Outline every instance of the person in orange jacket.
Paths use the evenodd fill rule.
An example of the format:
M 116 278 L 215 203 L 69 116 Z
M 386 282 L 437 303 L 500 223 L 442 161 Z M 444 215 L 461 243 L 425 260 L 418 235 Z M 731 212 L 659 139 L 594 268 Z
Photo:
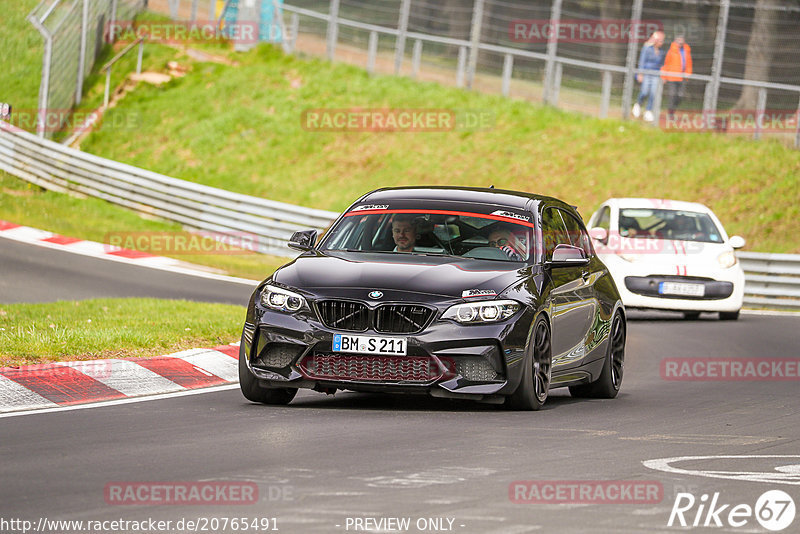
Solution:
M 668 99 L 668 119 L 674 119 L 674 114 L 684 93 L 684 88 L 686 80 L 681 74 L 692 75 L 692 63 L 691 50 L 689 45 L 685 43 L 684 36 L 679 34 L 675 38 L 667 52 L 664 63 L 661 69 L 661 76 L 665 83 L 665 87 Z

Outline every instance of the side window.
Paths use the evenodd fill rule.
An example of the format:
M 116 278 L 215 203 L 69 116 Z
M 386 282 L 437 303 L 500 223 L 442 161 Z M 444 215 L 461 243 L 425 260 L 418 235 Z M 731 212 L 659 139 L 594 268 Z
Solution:
M 588 234 L 581 222 L 571 214 L 562 210 L 559 210 L 567 229 L 570 241 L 569 244 L 583 249 L 587 257 L 591 257 L 593 255 L 593 251 Z
M 610 208 L 607 206 L 603 207 L 599 216 L 594 224 L 594 226 L 602 228 L 608 231 L 610 230 Z
M 553 208 L 546 208 L 543 213 L 542 218 L 542 224 L 543 238 L 545 249 L 545 259 L 548 260 L 552 258 L 553 251 L 558 244 L 571 244 L 567 232 L 567 230 L 557 209 Z

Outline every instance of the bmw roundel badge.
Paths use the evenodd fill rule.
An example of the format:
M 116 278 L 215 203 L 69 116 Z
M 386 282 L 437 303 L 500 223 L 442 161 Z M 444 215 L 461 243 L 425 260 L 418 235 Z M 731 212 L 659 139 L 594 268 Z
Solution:
M 377 291 L 372 291 L 368 294 L 369 298 L 374 299 L 378 299 L 382 298 L 383 294 L 381 291 L 379 291 L 375 290 Z

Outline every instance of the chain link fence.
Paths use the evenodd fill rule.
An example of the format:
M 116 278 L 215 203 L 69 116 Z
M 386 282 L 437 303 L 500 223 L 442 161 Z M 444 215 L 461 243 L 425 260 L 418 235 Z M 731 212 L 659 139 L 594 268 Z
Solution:
M 114 20 L 130 20 L 146 6 L 146 0 L 43 0 L 27 17 L 44 39 L 44 52 L 36 126 L 39 137 L 50 137 L 61 128 L 67 119 L 73 106 L 80 103 L 83 95 L 83 81 L 91 71 L 105 43 L 109 42 L 108 28 Z
M 628 118 L 640 88 L 636 75 L 648 73 L 638 68 L 640 50 L 654 28 L 665 33 L 665 51 L 676 36 L 683 35 L 692 52 L 693 74 L 684 76 L 680 108 L 689 117 L 727 114 L 726 121 L 702 121 L 702 128 L 759 136 L 771 132 L 799 145 L 800 53 L 800 0 L 488 0 L 290 0 L 283 5 L 290 49 L 366 66 L 371 71 L 409 75 L 426 80 L 444 82 L 546 103 L 591 114 Z M 665 114 L 657 115 L 662 103 L 668 103 L 662 80 L 658 82 L 654 125 L 664 126 Z M 196 0 L 169 0 L 172 13 L 191 12 Z M 737 129 L 732 114 L 737 111 L 746 128 Z M 766 117 L 778 119 L 765 125 Z M 688 129 L 697 130 L 695 122 Z

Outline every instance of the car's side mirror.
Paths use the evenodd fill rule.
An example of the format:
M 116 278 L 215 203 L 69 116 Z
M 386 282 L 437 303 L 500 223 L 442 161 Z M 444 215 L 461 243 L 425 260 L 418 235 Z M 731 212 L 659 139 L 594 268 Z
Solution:
M 558 267 L 579 266 L 586 265 L 589 261 L 583 249 L 582 248 L 569 245 L 560 244 L 555 247 L 550 263 L 552 267 Z
M 735 235 L 731 237 L 730 236 L 729 243 L 733 249 L 739 249 L 744 247 L 745 245 L 745 240 L 742 236 Z
M 308 251 L 313 249 L 317 238 L 317 230 L 306 230 L 304 231 L 298 231 L 294 233 L 288 243 L 288 246 L 293 249 L 301 251 Z
M 589 230 L 590 237 L 595 240 L 604 244 L 607 244 L 609 233 L 607 229 L 600 227 L 594 227 Z

